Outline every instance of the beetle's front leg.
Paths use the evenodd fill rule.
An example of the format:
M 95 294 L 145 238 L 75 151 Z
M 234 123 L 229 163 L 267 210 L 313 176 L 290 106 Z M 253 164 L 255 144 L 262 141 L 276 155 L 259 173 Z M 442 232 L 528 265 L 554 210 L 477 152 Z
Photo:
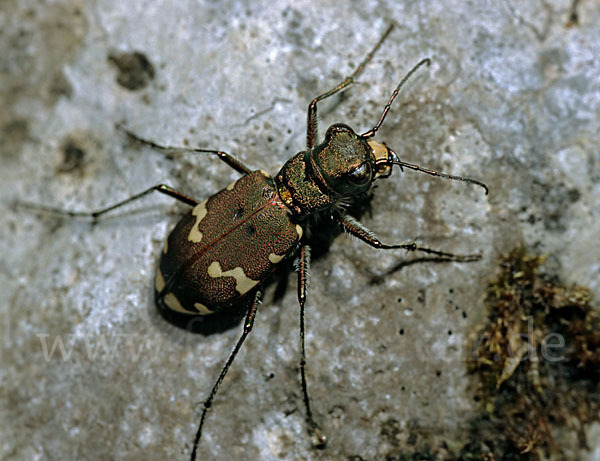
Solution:
M 428 248 L 419 246 L 414 242 L 408 242 L 400 244 L 396 244 L 390 245 L 382 243 L 375 235 L 375 234 L 353 217 L 347 215 L 338 219 L 345 231 L 363 241 L 373 247 L 379 249 L 404 249 L 408 251 L 420 251 L 426 253 L 435 255 L 448 260 L 462 262 L 470 262 L 480 260 L 481 254 L 463 255 L 458 255 Z
M 373 57 L 376 52 L 387 37 L 391 32 L 393 28 L 393 24 L 391 24 L 384 33 L 377 43 L 350 76 L 346 77 L 342 82 L 332 89 L 314 98 L 309 105 L 307 117 L 307 149 L 312 149 L 317 141 L 318 133 L 317 104 L 318 102 L 331 96 L 344 89 L 355 82 L 355 78 L 360 74 L 366 65 Z
M 305 365 L 306 365 L 305 352 L 305 327 L 304 318 L 306 295 L 307 281 L 310 259 L 310 248 L 306 245 L 301 245 L 297 266 L 298 276 L 298 299 L 300 307 L 300 352 L 301 356 L 300 361 L 301 387 L 302 385 L 303 398 L 306 410 L 306 418 L 313 440 L 314 445 L 320 448 L 324 447 L 327 442 L 327 438 L 313 419 L 307 387 Z

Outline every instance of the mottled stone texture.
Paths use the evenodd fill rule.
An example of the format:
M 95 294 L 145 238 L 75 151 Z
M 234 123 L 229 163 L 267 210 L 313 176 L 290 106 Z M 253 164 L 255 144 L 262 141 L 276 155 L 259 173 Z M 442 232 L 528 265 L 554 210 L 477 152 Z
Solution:
M 305 112 L 310 99 L 340 82 L 356 66 L 391 21 L 398 25 L 352 89 L 320 106 L 321 133 L 333 122 L 346 122 L 362 133 L 374 125 L 395 84 L 412 65 L 427 55 L 433 61 L 406 85 L 378 135 L 406 161 L 480 179 L 491 186 L 487 198 L 478 187 L 405 171 L 379 183 L 361 220 L 387 242 L 417 241 L 422 245 L 458 253 L 482 253 L 482 261 L 466 264 L 419 261 L 401 251 L 380 252 L 344 235 L 336 236 L 327 251 L 314 252 L 306 313 L 308 376 L 316 419 L 330 436 L 327 450 L 314 451 L 306 435 L 298 378 L 298 316 L 295 275 L 282 276 L 268 286 L 254 329 L 216 398 L 200 448 L 201 459 L 381 459 L 430 447 L 451 452 L 461 446 L 471 416 L 479 410 L 467 371 L 468 339 L 485 316 L 481 297 L 501 255 L 521 243 L 550 256 L 545 266 L 568 281 L 586 284 L 600 296 L 600 59 L 600 5 L 594 1 L 471 2 L 447 1 L 286 2 L 69 0 L 44 3 L 28 0 L 4 0 L 0 5 L 0 195 L 1 205 L 0 314 L 1 342 L 0 459 L 185 459 L 189 455 L 201 405 L 239 333 L 240 325 L 212 335 L 191 334 L 162 320 L 153 303 L 153 278 L 164 237 L 187 207 L 154 195 L 95 224 L 13 208 L 13 200 L 22 199 L 78 210 L 95 209 L 162 182 L 202 200 L 238 176 L 219 161 L 198 154 L 173 159 L 131 142 L 115 123 L 160 143 L 223 149 L 271 173 L 305 145 Z M 591 431 L 590 450 L 600 445 L 597 428 Z

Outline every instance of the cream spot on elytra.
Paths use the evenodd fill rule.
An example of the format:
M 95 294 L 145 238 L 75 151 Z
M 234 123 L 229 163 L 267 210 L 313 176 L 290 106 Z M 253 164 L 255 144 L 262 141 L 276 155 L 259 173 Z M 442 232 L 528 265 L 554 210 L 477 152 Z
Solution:
M 268 258 L 271 263 L 276 264 L 280 262 L 284 257 L 284 255 L 280 256 L 273 253 L 269 254 Z
M 215 261 L 209 265 L 207 272 L 209 276 L 213 278 L 226 277 L 230 276 L 234 278 L 236 282 L 236 290 L 242 295 L 246 293 L 260 282 L 249 278 L 248 278 L 241 267 L 237 267 L 227 271 L 223 271 L 219 262 Z
M 203 235 L 199 230 L 199 225 L 202 220 L 207 214 L 207 207 L 206 209 L 207 199 L 194 207 L 192 211 L 192 215 L 196 217 L 196 221 L 192 227 L 188 236 L 188 240 L 195 243 L 199 243 L 202 239 Z
M 190 314 L 191 312 L 184 308 L 179 301 L 176 296 L 172 293 L 169 293 L 164 296 L 164 303 L 172 310 L 183 313 Z
M 213 311 L 211 310 L 203 304 L 197 302 L 193 304 L 195 305 L 194 306 L 198 311 L 200 315 L 208 315 L 213 313 Z
M 165 281 L 162 273 L 159 267 L 156 272 L 155 281 L 155 288 L 158 293 L 162 292 L 165 286 Z

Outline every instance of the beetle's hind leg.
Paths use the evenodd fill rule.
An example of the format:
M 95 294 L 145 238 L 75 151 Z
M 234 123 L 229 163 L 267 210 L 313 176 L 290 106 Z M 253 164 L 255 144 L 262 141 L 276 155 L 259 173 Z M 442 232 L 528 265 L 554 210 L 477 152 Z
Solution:
M 116 125 L 117 129 L 123 131 L 128 137 L 134 141 L 151 147 L 161 151 L 175 153 L 200 153 L 216 155 L 222 161 L 235 170 L 244 175 L 251 173 L 253 171 L 233 156 L 223 151 L 196 148 L 169 146 L 165 146 L 150 140 L 143 138 L 124 128 L 120 125 Z
M 119 202 L 101 209 L 94 211 L 72 211 L 50 206 L 41 205 L 29 202 L 15 202 L 15 207 L 29 209 L 35 211 L 71 217 L 92 218 L 95 222 L 100 217 L 107 213 L 144 197 L 149 194 L 155 191 L 167 195 L 191 206 L 197 205 L 198 201 L 182 193 L 175 190 L 169 186 L 164 184 L 159 184 Z
M 202 413 L 194 441 L 194 443 L 191 455 L 191 461 L 195 461 L 199 442 L 201 438 L 203 425 L 208 411 L 212 405 L 212 403 L 220 385 L 225 377 L 230 367 L 238 353 L 244 341 L 252 329 L 260 299 L 260 291 L 257 291 L 247 313 L 242 333 L 229 357 L 222 369 L 217 380 L 210 391 L 208 398 L 204 401 Z
M 408 251 L 418 251 L 434 255 L 446 260 L 460 262 L 471 262 L 481 260 L 481 254 L 459 255 L 419 246 L 414 242 L 408 242 L 400 244 L 396 244 L 390 245 L 382 243 L 375 235 L 375 234 L 354 218 L 347 215 L 338 219 L 345 231 L 363 241 L 373 247 L 379 249 L 404 249 Z

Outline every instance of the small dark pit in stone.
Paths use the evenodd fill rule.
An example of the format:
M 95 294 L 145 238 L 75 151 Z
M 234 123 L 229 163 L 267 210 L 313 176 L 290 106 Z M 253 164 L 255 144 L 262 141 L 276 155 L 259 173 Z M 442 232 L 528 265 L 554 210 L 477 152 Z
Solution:
M 62 164 L 58 167 L 58 172 L 62 173 L 66 173 L 81 169 L 84 163 L 86 153 L 84 149 L 72 141 L 67 141 L 63 147 L 63 159 Z
M 133 52 L 129 53 L 109 54 L 108 61 L 116 67 L 118 71 L 117 78 L 117 83 L 123 87 L 132 91 L 139 90 L 147 86 L 154 77 L 155 73 L 154 67 L 145 55 L 140 52 Z
M 572 188 L 568 190 L 567 195 L 568 198 L 571 203 L 575 203 L 576 202 L 580 199 L 581 195 L 581 194 L 579 190 L 575 188 Z

